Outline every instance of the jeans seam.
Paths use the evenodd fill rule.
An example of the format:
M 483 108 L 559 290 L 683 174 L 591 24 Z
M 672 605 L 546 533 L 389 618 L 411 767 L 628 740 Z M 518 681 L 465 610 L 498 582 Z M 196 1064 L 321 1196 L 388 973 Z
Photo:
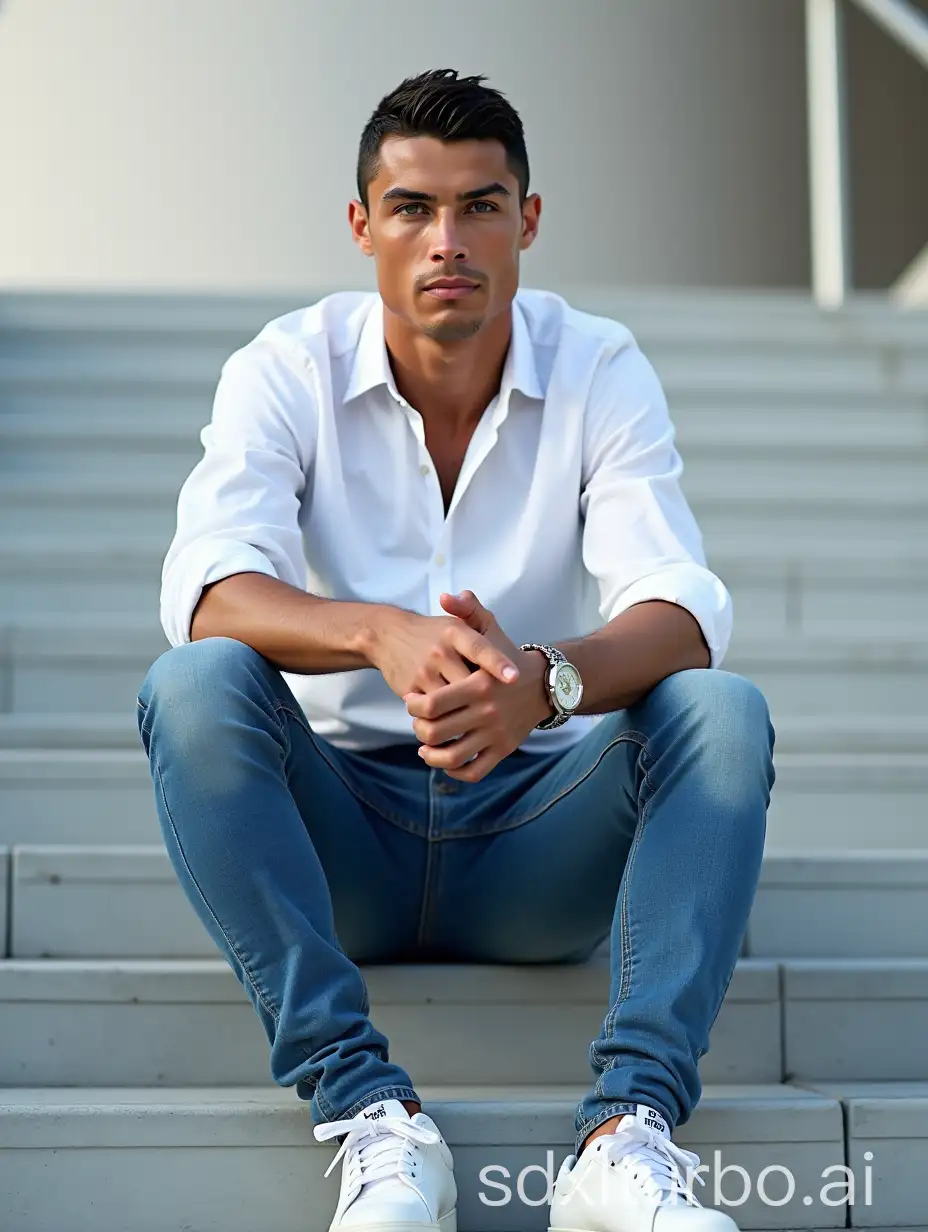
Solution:
M 625 866 L 623 875 L 620 920 L 620 939 L 621 973 L 620 984 L 615 1001 L 610 1008 L 604 1021 L 603 1036 L 607 1038 L 611 1036 L 619 1006 L 626 999 L 630 991 L 633 962 L 628 903 L 628 885 L 635 859 L 650 813 L 650 805 L 655 791 L 650 779 L 650 766 L 647 767 L 643 783 L 647 794 L 640 818 Z M 595 1085 L 594 1094 L 596 1098 L 604 1099 L 603 1086 L 607 1074 L 615 1068 L 619 1058 L 615 1054 L 608 1064 L 603 1068 Z M 600 1055 L 595 1040 L 589 1051 L 595 1066 Z M 648 757 L 646 744 L 641 751 Z
M 407 832 L 418 836 L 422 834 L 421 827 L 405 818 L 393 813 L 357 789 L 356 784 L 347 778 L 340 769 L 328 756 L 317 740 L 316 736 L 309 724 L 286 703 L 275 702 L 275 709 L 278 714 L 285 714 L 294 720 L 309 737 L 317 751 L 352 795 L 367 807 L 371 808 L 386 820 Z
M 417 944 L 421 947 L 425 946 L 428 929 L 435 915 L 435 904 L 437 900 L 437 882 L 440 869 L 441 854 L 435 842 L 429 842 L 426 851 L 426 865 L 424 877 L 423 899 L 420 911 Z M 433 865 L 436 871 L 433 878 Z
M 532 821 L 567 796 L 588 778 L 599 765 L 607 753 L 618 744 L 628 742 L 637 744 L 642 748 L 646 748 L 646 737 L 634 729 L 628 729 L 612 739 L 600 752 L 594 763 L 549 800 L 540 805 L 535 811 L 504 824 L 489 829 L 480 825 L 466 828 L 455 829 L 452 833 L 436 835 L 434 840 L 442 842 L 465 838 L 482 837 L 506 832 Z
M 275 1026 L 279 1025 L 279 1012 L 268 999 L 269 995 L 253 973 L 250 966 L 231 939 L 206 898 L 188 862 L 171 814 L 164 789 L 160 766 L 155 766 L 162 801 L 178 850 L 186 871 L 199 896 L 232 952 L 237 958 L 263 1006 L 273 1019 Z M 310 1054 L 302 1049 L 308 1059 Z

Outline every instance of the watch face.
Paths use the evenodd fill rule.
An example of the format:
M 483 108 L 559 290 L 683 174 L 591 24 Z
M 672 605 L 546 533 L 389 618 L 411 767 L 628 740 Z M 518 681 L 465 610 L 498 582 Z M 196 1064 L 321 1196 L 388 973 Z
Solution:
M 561 664 L 557 670 L 555 686 L 557 697 L 561 707 L 565 710 L 573 710 L 579 705 L 582 694 L 582 682 L 578 671 L 572 664 Z

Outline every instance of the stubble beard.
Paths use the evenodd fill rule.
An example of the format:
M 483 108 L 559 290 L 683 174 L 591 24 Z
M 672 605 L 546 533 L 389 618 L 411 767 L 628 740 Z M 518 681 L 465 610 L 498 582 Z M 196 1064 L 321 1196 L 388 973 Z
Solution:
M 422 326 L 422 332 L 428 337 L 439 342 L 451 342 L 467 340 L 480 331 L 484 324 L 484 317 L 474 317 L 464 320 L 457 320 L 451 319 L 433 323 L 427 323 Z

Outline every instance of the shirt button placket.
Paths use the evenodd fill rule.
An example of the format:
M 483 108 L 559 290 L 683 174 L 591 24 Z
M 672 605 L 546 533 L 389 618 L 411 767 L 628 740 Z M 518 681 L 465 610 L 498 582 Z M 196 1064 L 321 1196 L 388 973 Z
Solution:
M 444 609 L 440 603 L 440 593 L 451 591 L 450 576 L 450 567 L 445 552 L 439 550 L 433 557 L 430 568 L 430 601 L 433 613 L 439 615 L 444 613 Z

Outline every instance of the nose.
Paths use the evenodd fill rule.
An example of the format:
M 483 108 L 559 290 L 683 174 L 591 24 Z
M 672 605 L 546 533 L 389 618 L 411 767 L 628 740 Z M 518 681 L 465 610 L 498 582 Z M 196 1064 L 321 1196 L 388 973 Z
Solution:
M 456 220 L 452 211 L 437 214 L 430 238 L 430 259 L 433 263 L 451 265 L 460 261 L 467 261 L 469 253 L 457 232 Z

